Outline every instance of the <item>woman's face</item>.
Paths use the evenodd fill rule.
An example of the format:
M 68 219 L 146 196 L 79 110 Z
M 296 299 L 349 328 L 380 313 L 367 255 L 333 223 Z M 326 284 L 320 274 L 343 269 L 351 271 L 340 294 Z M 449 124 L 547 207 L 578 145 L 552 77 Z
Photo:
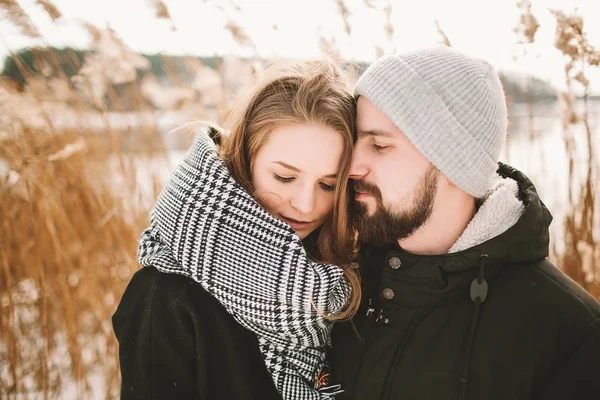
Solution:
M 322 224 L 333 208 L 335 184 L 344 144 L 342 136 L 332 129 L 312 124 L 286 124 L 278 127 L 270 134 L 266 143 L 262 145 L 256 155 L 252 165 L 252 181 L 259 199 L 268 212 L 289 224 L 302 240 Z

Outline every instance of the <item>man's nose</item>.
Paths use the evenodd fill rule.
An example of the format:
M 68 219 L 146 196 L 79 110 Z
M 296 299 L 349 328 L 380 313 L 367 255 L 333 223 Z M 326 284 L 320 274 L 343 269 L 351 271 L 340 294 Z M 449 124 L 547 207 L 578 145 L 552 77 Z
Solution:
M 364 178 L 368 174 L 369 170 L 364 160 L 363 151 L 356 145 L 353 155 L 350 168 L 349 174 L 349 178 L 357 180 Z

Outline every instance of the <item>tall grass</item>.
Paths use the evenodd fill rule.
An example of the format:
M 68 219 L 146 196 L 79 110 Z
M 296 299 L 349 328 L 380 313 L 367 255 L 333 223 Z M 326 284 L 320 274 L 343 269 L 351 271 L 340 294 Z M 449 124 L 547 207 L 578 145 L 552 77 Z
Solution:
M 110 69 L 110 60 L 105 60 L 99 46 L 96 53 L 88 59 L 80 77 L 72 83 L 58 67 L 58 76 L 45 77 L 42 73 L 32 71 L 13 54 L 27 83 L 23 89 L 0 80 L 0 158 L 0 398 L 53 398 L 63 396 L 80 399 L 93 394 L 112 399 L 117 397 L 120 383 L 117 345 L 110 318 L 132 273 L 139 268 L 136 258 L 137 243 L 141 231 L 147 224 L 148 207 L 139 199 L 143 194 L 138 186 L 138 173 L 134 159 L 141 154 L 165 154 L 157 126 L 151 123 L 142 129 L 129 126 L 114 127 L 106 108 L 107 101 L 119 107 L 119 98 L 109 83 L 124 78 L 135 83 L 135 68 L 140 67 L 140 59 L 122 51 L 119 69 Z M 14 2 L 2 2 L 10 17 L 27 34 L 35 33 L 23 10 Z M 44 71 L 44 64 L 59 65 L 51 50 L 46 58 L 36 58 L 36 71 Z M 156 174 L 147 171 L 146 178 L 155 196 L 160 186 Z M 98 45 L 111 37 L 90 26 L 91 33 Z M 40 2 L 58 19 L 61 13 L 48 2 Z M 96 120 L 93 126 L 85 127 L 90 116 Z M 139 89 L 139 104 L 144 103 Z
M 553 13 L 557 21 L 555 46 L 565 57 L 565 78 L 568 89 L 560 95 L 563 105 L 563 124 L 565 149 L 569 163 L 569 186 L 568 190 L 569 210 L 564 221 L 564 231 L 565 251 L 558 256 L 560 267 L 594 296 L 600 299 L 600 277 L 598 269 L 600 265 L 600 246 L 597 241 L 599 221 L 596 208 L 598 196 L 598 167 L 588 112 L 589 82 L 586 76 L 587 69 L 600 66 L 600 52 L 590 45 L 583 29 L 583 18 L 577 15 L 568 15 L 555 9 Z M 574 92 L 577 84 L 583 91 L 583 109 L 580 113 L 574 106 Z M 585 141 L 577 144 L 573 136 L 572 127 L 579 124 L 583 125 L 585 132 Z M 576 146 L 582 146 L 586 151 L 586 157 L 583 161 L 584 168 L 578 175 L 577 166 L 582 161 L 577 158 Z
M 52 398 L 63 395 L 81 399 L 94 394 L 109 398 L 118 396 L 119 382 L 117 346 L 109 320 L 132 273 L 139 268 L 135 256 L 139 234 L 146 227 L 149 205 L 161 186 L 160 169 L 141 166 L 136 160 L 146 158 L 155 163 L 168 158 L 157 121 L 157 108 L 165 112 L 176 110 L 197 118 L 223 120 L 234 99 L 236 88 L 222 58 L 215 57 L 217 72 L 209 71 L 194 58 L 185 60 L 191 74 L 197 77 L 193 89 L 182 85 L 165 59 L 172 86 L 160 88 L 148 73 L 142 81 L 135 72 L 147 69 L 147 63 L 124 46 L 113 31 L 88 26 L 94 53 L 87 55 L 79 76 L 71 81 L 61 67 L 61 60 L 51 51 L 38 52 L 36 70 L 31 70 L 14 55 L 26 82 L 23 87 L 0 79 L 0 398 Z M 573 93 L 564 93 L 564 146 L 569 159 L 569 211 L 564 220 L 564 252 L 554 252 L 553 259 L 561 268 L 599 299 L 600 259 L 598 240 L 598 168 L 587 113 L 573 110 Z M 598 53 L 587 43 L 580 18 L 557 13 L 557 47 L 567 55 L 565 78 L 571 86 L 582 85 L 587 100 L 586 69 L 598 66 Z M 0 9 L 25 35 L 40 36 L 38 31 L 15 0 L 0 0 Z M 531 2 L 522 0 L 518 4 L 523 14 L 517 29 L 525 43 L 533 43 L 538 24 L 531 12 Z M 367 7 L 380 10 L 386 39 L 391 41 L 394 34 L 391 2 L 377 3 L 365 0 Z M 256 51 L 255 44 L 234 18 L 225 27 L 238 43 Z M 126 111 L 124 104 L 135 105 L 137 124 L 114 124 L 114 111 Z M 342 0 L 335 0 L 347 34 L 352 34 L 351 8 Z M 157 17 L 173 22 L 167 6 L 161 1 L 149 1 Z M 48 0 L 36 2 L 59 24 L 61 11 Z M 588 156 L 582 173 L 578 168 L 574 146 L 586 146 Z M 586 143 L 575 143 L 571 130 L 581 125 L 586 129 Z M 339 53 L 333 40 L 322 38 L 321 47 L 329 54 Z M 258 57 L 253 57 L 251 67 L 236 73 L 250 76 L 249 71 L 260 67 Z M 129 86 L 127 102 L 114 88 L 120 85 Z M 442 42 L 450 46 L 450 40 L 437 23 Z M 536 112 L 531 101 L 529 109 L 531 122 Z M 377 54 L 383 53 L 382 46 L 375 45 Z M 147 185 L 139 186 L 141 175 Z M 51 66 L 55 73 L 45 74 Z M 72 63 L 80 63 L 72 54 Z
M 118 380 L 117 350 L 110 324 L 110 316 L 127 279 L 136 268 L 135 251 L 141 222 L 125 208 L 122 202 L 112 194 L 108 186 L 103 157 L 93 153 L 78 151 L 84 142 L 78 141 L 79 133 L 52 134 L 24 127 L 20 134 L 3 140 L 0 155 L 20 177 L 9 187 L 3 186 L 0 205 L 1 237 L 1 273 L 0 288 L 2 307 L 0 326 L 2 337 L 1 394 L 37 393 L 45 397 L 58 392 L 62 381 L 77 383 L 82 393 L 90 388 L 90 372 L 101 375 L 110 389 Z

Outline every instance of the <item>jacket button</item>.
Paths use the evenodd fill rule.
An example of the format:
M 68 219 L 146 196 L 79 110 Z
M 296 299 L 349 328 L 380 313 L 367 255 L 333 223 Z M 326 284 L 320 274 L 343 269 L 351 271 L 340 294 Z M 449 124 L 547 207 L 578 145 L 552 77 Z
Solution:
M 396 257 L 391 257 L 389 260 L 389 266 L 393 269 L 397 269 L 401 266 L 401 262 L 400 258 Z
M 383 291 L 383 295 L 385 299 L 391 300 L 395 295 L 394 291 L 393 290 L 389 288 L 385 288 Z

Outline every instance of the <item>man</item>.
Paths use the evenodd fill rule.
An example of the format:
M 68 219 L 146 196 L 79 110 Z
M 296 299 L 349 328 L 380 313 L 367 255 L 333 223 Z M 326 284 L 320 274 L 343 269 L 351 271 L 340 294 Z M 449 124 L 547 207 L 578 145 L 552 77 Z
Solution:
M 498 162 L 507 127 L 507 110 L 501 82 L 490 64 L 444 47 L 383 57 L 368 68 L 356 85 L 358 137 L 350 173 L 358 202 L 355 218 L 361 244 L 360 261 L 364 292 L 362 309 L 352 322 L 334 327 L 330 374 L 346 390 L 342 398 L 426 400 L 455 399 L 600 399 L 600 304 L 547 260 L 551 217 L 530 180 L 523 173 Z

